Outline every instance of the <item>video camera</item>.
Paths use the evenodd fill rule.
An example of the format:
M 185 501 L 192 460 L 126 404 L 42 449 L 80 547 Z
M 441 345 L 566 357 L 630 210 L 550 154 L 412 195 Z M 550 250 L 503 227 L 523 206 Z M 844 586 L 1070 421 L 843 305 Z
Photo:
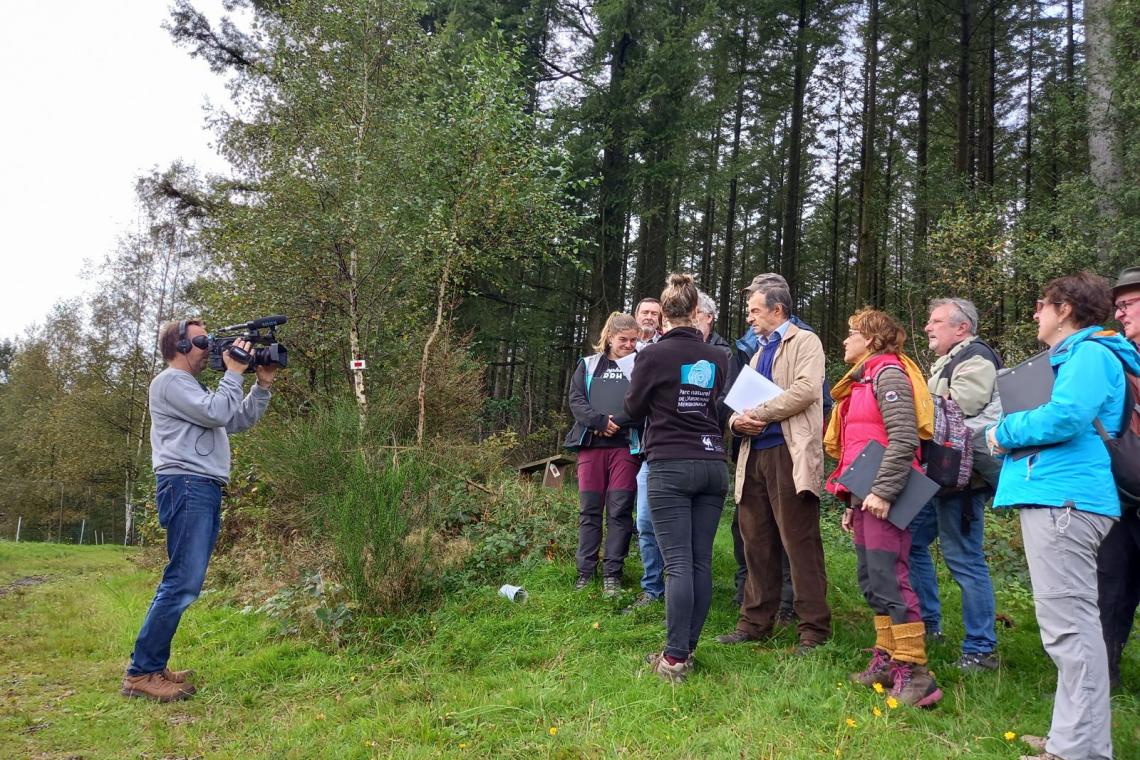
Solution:
M 226 371 L 222 354 L 227 352 L 235 359 L 247 365 L 246 372 L 252 371 L 255 367 L 276 364 L 283 368 L 287 366 L 287 348 L 276 341 L 275 328 L 287 322 L 286 315 L 274 315 L 239 324 L 223 327 L 209 335 L 209 367 L 216 371 Z M 240 339 L 253 344 L 253 348 L 248 352 L 233 346 L 234 342 Z M 267 331 L 264 335 L 261 330 Z

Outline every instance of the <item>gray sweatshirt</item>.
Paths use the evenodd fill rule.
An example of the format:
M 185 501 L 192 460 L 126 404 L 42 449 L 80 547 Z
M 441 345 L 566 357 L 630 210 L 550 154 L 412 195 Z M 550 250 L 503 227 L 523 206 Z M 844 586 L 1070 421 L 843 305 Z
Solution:
M 228 434 L 247 430 L 259 419 L 267 407 L 271 393 L 255 384 L 243 400 L 243 375 L 227 370 L 215 391 L 211 392 L 187 371 L 168 367 L 153 379 L 149 391 L 151 426 L 152 463 L 156 475 L 187 474 L 205 476 L 228 484 L 231 462 Z

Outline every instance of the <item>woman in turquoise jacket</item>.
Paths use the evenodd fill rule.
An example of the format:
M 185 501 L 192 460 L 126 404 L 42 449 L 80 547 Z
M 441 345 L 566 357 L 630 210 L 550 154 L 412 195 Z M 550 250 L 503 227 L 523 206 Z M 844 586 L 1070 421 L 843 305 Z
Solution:
M 1046 760 L 1080 760 L 1112 757 L 1111 724 L 1107 662 L 1097 603 L 1097 552 L 1101 541 L 1121 512 L 1106 447 L 1093 426 L 1098 417 L 1112 436 L 1119 433 L 1125 397 L 1124 367 L 1140 373 L 1137 352 L 1123 338 L 1098 326 L 1110 315 L 1112 304 L 1108 281 L 1093 274 L 1083 273 L 1053 280 L 1045 288 L 1035 312 L 1039 340 L 1047 344 L 1055 378 L 1050 401 L 1035 409 L 1008 414 L 987 434 L 994 453 L 1007 453 L 1034 446 L 1041 450 L 1021 458 L 1005 456 L 993 506 L 1018 508 L 1042 643 L 1059 670 L 1052 721 L 1048 737 L 1022 737 Z

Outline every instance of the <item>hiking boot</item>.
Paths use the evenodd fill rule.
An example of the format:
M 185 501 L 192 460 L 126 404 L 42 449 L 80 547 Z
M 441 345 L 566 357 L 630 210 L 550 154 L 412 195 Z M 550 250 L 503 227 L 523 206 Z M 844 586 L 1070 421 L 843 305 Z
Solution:
M 691 654 L 685 661 L 675 664 L 670 664 L 666 659 L 663 653 L 651 653 L 644 658 L 651 670 L 665 681 L 672 683 L 682 683 L 695 666 L 695 662 Z
M 574 591 L 581 591 L 589 585 L 593 578 L 589 575 L 582 574 L 578 576 L 574 586 Z
M 891 674 L 891 663 L 890 656 L 882 649 L 876 648 L 872 650 L 872 654 L 865 671 L 849 674 L 849 680 L 872 689 L 876 683 L 884 687 L 893 685 L 893 678 Z
M 894 684 L 889 696 L 894 697 L 901 703 L 917 707 L 930 707 L 937 703 L 942 697 L 942 693 L 926 666 L 907 662 L 891 661 L 891 675 Z
M 986 653 L 964 653 L 954 664 L 954 666 L 965 673 L 969 673 L 998 670 L 999 662 L 994 652 Z
M 792 652 L 792 656 L 797 658 L 806 656 L 810 654 L 816 649 L 824 644 L 825 642 L 806 640 L 801 640 Z
M 655 597 L 643 591 L 638 596 L 631 604 L 622 610 L 622 614 L 631 614 L 639 609 L 647 607 L 659 601 L 661 597 Z
M 793 610 L 788 610 L 780 609 L 777 613 L 774 620 L 774 627 L 778 629 L 790 627 L 794 627 L 798 621 L 798 617 Z
M 190 698 L 196 691 L 192 685 L 184 683 L 177 683 L 167 680 L 161 672 L 133 676 L 128 674 L 124 676 L 121 686 L 121 695 L 128 697 L 141 697 L 163 703 Z
M 619 578 L 607 576 L 603 578 L 603 586 L 602 597 L 607 598 L 612 598 L 618 596 L 621 592 L 621 582 Z
M 728 634 L 721 635 L 716 637 L 716 641 L 721 644 L 732 645 L 761 640 L 762 637 L 756 636 L 740 630 L 735 630 Z
M 187 670 L 173 671 L 166 667 L 162 672 L 163 677 L 169 681 L 180 684 L 185 683 L 194 676 L 194 670 Z

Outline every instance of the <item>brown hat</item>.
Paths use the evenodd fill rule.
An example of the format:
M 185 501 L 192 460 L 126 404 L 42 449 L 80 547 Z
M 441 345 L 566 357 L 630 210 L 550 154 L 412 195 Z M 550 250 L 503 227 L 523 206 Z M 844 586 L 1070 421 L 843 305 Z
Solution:
M 1118 297 L 1122 292 L 1140 288 L 1140 266 L 1134 266 L 1122 270 L 1112 290 L 1113 298 Z

